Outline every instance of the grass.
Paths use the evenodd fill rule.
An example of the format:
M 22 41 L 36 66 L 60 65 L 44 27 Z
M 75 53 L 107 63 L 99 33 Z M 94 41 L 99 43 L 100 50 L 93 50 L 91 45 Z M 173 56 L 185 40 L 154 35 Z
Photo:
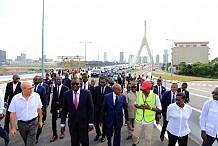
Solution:
M 192 81 L 218 81 L 218 79 L 212 79 L 197 77 L 182 76 L 181 76 L 173 74 L 172 76 L 172 80 L 177 81 L 185 82 Z M 161 75 L 162 79 L 165 79 L 165 74 L 162 74 L 153 72 L 152 74 L 154 78 L 155 77 L 159 78 Z M 166 80 L 170 80 L 170 74 L 166 74 Z
M 137 68 L 133 70 L 131 68 L 131 73 L 139 72 L 141 70 Z

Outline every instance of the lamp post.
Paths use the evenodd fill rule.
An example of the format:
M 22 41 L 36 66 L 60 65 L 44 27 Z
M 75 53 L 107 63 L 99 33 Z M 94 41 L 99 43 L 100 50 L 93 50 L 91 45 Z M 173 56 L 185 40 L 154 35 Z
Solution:
M 89 43 L 93 43 L 91 42 L 79 42 L 82 43 L 85 45 L 85 58 L 84 67 L 86 71 L 86 44 Z
M 173 67 L 172 69 L 173 65 L 173 61 L 172 63 L 173 59 L 172 61 L 173 57 L 173 50 L 171 54 L 172 54 L 171 60 L 170 73 L 170 81 L 172 84 L 172 71 Z M 165 40 L 170 40 L 172 44 L 172 48 L 170 49 L 173 49 L 173 44 L 174 40 L 172 39 L 167 39 Z
M 41 59 L 42 63 L 42 76 L 44 79 L 44 0 L 43 0 L 43 4 L 42 15 L 42 61 Z

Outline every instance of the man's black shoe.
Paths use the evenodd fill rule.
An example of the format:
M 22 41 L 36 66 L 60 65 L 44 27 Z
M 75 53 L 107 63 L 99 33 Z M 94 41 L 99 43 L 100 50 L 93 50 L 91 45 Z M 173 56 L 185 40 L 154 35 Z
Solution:
M 136 146 L 136 144 L 131 145 L 134 146 Z
M 163 141 L 164 141 L 164 136 L 160 135 L 160 140 Z
M 101 142 L 104 142 L 106 140 L 105 137 L 102 137 L 101 140 Z
M 133 136 L 128 136 L 126 139 L 126 140 L 130 140 L 132 137 Z
M 4 139 L 5 141 L 5 145 L 8 145 L 9 144 L 10 138 L 8 137 Z
M 94 139 L 94 141 L 97 141 L 99 139 L 100 135 L 96 135 Z
M 37 138 L 35 144 L 39 143 L 38 142 L 38 139 Z

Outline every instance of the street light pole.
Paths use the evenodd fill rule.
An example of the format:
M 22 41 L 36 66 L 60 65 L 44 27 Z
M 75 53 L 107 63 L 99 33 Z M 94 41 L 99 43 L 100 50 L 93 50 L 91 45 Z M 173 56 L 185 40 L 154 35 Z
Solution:
M 42 65 L 42 76 L 44 79 L 44 0 L 43 0 L 43 4 L 42 17 L 42 61 L 41 59 Z
M 91 42 L 79 42 L 82 43 L 85 45 L 85 58 L 84 67 L 86 70 L 86 44 L 89 43 L 93 43 Z

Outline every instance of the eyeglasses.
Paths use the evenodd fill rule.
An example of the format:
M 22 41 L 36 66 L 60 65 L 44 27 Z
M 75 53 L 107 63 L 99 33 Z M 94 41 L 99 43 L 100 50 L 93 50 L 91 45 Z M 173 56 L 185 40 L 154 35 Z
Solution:
M 77 85 L 78 87 L 79 83 L 72 83 L 73 87 L 75 85 Z
M 218 95 L 218 92 L 212 92 L 213 95 Z

